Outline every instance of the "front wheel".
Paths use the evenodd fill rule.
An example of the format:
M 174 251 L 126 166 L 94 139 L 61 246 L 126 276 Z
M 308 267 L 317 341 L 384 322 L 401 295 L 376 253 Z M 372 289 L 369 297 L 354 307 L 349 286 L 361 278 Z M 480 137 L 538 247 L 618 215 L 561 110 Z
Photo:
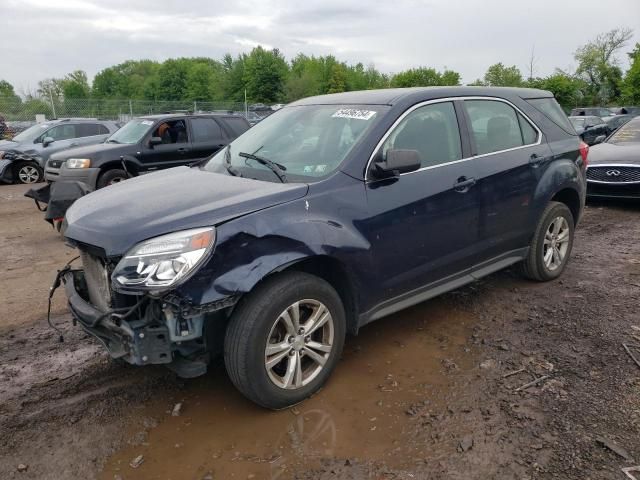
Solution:
M 544 211 L 538 223 L 527 257 L 522 264 L 522 272 L 528 278 L 539 281 L 548 281 L 559 277 L 565 268 L 571 254 L 574 236 L 574 221 L 572 213 L 565 204 L 558 202 L 550 202 Z
M 280 274 L 266 281 L 243 299 L 234 312 L 226 332 L 224 353 L 226 369 L 234 385 L 249 399 L 266 408 L 281 409 L 298 403 L 319 390 L 328 378 L 340 357 L 344 342 L 346 325 L 344 307 L 338 294 L 327 282 L 315 276 L 298 272 Z
M 38 166 L 32 163 L 26 162 L 22 162 L 17 165 L 15 172 L 15 177 L 18 183 L 25 184 L 31 184 L 41 182 L 43 177 L 42 169 Z
M 111 169 L 101 174 L 97 182 L 97 189 L 101 188 L 117 183 L 124 181 L 128 178 L 127 174 L 124 170 L 120 169 Z

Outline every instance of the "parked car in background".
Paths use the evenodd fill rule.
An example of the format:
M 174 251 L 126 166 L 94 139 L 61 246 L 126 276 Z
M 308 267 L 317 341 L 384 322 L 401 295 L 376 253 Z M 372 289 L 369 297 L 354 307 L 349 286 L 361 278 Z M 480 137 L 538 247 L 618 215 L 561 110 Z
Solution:
M 49 121 L 35 125 L 14 136 L 9 140 L 0 140 L 0 179 L 9 183 L 35 183 L 43 180 L 43 169 L 51 155 L 78 146 L 93 145 L 101 143 L 110 135 L 118 130 L 118 123 L 111 121 L 104 121 L 93 119 L 76 119 L 70 118 Z
M 589 165 L 587 171 L 587 193 L 589 197 L 605 197 L 623 199 L 640 199 L 640 117 L 634 117 L 622 126 L 602 143 L 591 148 L 589 156 Z
M 98 189 L 131 177 L 157 170 L 200 162 L 227 145 L 231 141 L 249 129 L 250 125 L 242 116 L 209 114 L 201 115 L 163 114 L 142 117 L 131 120 L 101 144 L 67 150 L 51 156 L 46 166 L 45 177 L 47 181 L 52 182 L 62 180 L 81 181 L 93 189 Z
M 612 133 L 631 119 L 636 115 L 624 114 L 616 114 L 618 115 L 611 116 L 603 119 L 607 126 L 610 135 Z
M 591 116 L 604 117 L 612 115 L 612 112 L 608 108 L 602 107 L 578 107 L 571 110 L 570 116 Z
M 243 114 L 243 115 L 247 120 L 251 126 L 253 126 L 259 122 L 264 118 L 253 111 L 248 111 Z
M 276 111 L 284 107 L 286 105 L 284 104 L 278 103 L 280 104 L 275 104 L 271 106 L 271 109 L 275 111 Z
M 580 137 L 589 145 L 593 145 L 602 141 L 609 135 L 610 131 L 608 126 L 602 118 L 595 116 L 587 115 L 589 116 L 569 116 L 569 120 Z
M 613 107 L 610 109 L 613 114 L 618 115 L 622 115 L 629 114 L 633 116 L 636 116 L 640 115 L 640 107 L 630 106 L 626 106 L 628 107 Z
M 501 269 L 519 263 L 525 276 L 540 282 L 559 278 L 569 260 L 575 227 L 580 218 L 585 198 L 585 169 L 588 152 L 550 92 L 530 89 L 463 87 L 436 87 L 352 92 L 308 98 L 285 107 L 247 131 L 202 166 L 140 177 L 82 197 L 67 212 L 66 240 L 79 249 L 83 266 L 63 274 L 72 315 L 86 331 L 100 339 L 112 356 L 136 365 L 165 364 L 184 377 L 204 374 L 213 355 L 223 353 L 230 379 L 243 394 L 262 406 L 279 409 L 300 402 L 322 387 L 338 362 L 347 332 Z

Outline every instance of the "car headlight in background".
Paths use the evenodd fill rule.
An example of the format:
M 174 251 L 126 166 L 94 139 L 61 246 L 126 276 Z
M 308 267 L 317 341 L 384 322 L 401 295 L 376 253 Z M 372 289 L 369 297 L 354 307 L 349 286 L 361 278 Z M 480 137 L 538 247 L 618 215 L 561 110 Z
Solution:
M 78 169 L 85 168 L 89 168 L 91 163 L 91 160 L 87 158 L 69 158 L 66 162 L 66 164 L 67 168 Z
M 210 253 L 215 242 L 215 227 L 207 227 L 187 230 L 160 236 L 141 242 L 128 251 L 117 265 L 112 275 L 112 279 L 116 284 L 128 289 L 155 291 L 164 290 L 168 287 L 173 287 L 185 280 L 203 263 Z
M 5 152 L 1 150 L 0 151 L 0 159 L 2 159 L 4 155 Z

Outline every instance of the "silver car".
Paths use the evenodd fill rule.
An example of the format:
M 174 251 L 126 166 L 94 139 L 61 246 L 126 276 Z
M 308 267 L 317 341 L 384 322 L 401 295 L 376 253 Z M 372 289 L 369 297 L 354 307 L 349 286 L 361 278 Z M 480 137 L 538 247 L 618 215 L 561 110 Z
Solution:
M 49 121 L 35 125 L 14 136 L 11 140 L 0 140 L 0 180 L 9 183 L 34 183 L 42 181 L 44 167 L 51 154 L 71 148 L 101 143 L 120 127 L 116 122 L 91 119 L 74 119 L 70 118 Z

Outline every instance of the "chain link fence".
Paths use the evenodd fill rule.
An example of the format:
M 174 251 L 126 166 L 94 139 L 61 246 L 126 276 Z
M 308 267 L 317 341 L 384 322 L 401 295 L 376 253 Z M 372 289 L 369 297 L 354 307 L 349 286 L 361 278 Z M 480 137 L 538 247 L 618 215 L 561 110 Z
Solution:
M 249 111 L 244 103 L 234 102 L 169 101 L 157 100 L 101 99 L 73 99 L 61 100 L 44 97 L 23 100 L 16 96 L 12 97 L 6 97 L 0 96 L 0 117 L 4 118 L 8 133 L 15 134 L 39 122 L 59 118 L 93 118 L 103 120 L 111 120 L 125 122 L 132 118 L 139 116 L 162 113 L 172 113 L 231 112 L 248 116 L 250 121 L 270 113 L 268 110 L 258 111 Z M 0 130 L 2 128 L 0 118 Z

